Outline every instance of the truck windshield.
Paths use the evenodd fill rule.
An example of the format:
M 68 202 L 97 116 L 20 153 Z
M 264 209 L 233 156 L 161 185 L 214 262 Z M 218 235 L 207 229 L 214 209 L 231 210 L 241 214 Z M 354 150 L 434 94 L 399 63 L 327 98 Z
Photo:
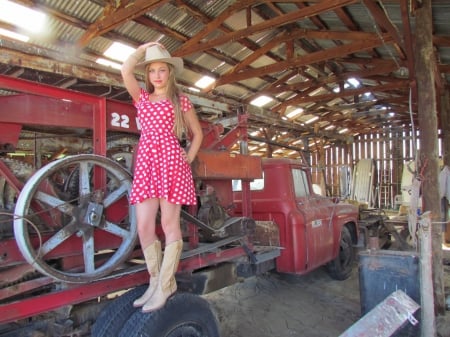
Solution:
M 254 179 L 254 180 L 250 182 L 250 190 L 263 190 L 264 188 L 264 171 L 263 173 L 263 178 L 258 179 Z M 232 191 L 235 192 L 242 191 L 242 186 L 240 178 L 239 180 L 232 180 Z
M 292 173 L 294 185 L 295 196 L 298 197 L 304 197 L 310 195 L 310 191 L 306 172 L 300 169 L 292 169 Z

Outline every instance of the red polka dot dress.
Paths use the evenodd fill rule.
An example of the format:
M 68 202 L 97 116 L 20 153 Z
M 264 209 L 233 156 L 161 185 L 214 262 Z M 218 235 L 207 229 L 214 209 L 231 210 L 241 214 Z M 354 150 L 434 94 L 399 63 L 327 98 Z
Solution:
M 182 156 L 182 149 L 173 131 L 174 121 L 174 111 L 171 102 L 167 99 L 155 102 L 149 101 L 149 93 L 141 89 L 139 101 L 135 104 L 141 126 L 141 134 L 138 147 L 134 171 L 133 184 L 130 197 L 130 204 L 139 203 L 149 198 L 163 198 L 172 203 L 190 205 L 196 204 L 196 196 L 192 172 L 190 166 Z M 193 107 L 186 95 L 180 95 L 181 110 L 184 113 Z

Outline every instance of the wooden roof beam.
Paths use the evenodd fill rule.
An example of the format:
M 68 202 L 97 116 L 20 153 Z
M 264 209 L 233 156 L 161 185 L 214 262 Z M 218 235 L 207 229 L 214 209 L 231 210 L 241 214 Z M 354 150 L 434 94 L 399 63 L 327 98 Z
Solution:
M 279 108 L 284 105 L 295 105 L 313 102 L 327 101 L 335 99 L 340 98 L 362 94 L 366 93 L 368 91 L 374 92 L 378 91 L 382 92 L 405 88 L 409 88 L 410 84 L 409 80 L 400 80 L 387 84 L 379 85 L 381 86 L 365 87 L 359 88 L 342 91 L 338 93 L 312 96 L 297 98 L 283 102 Z
M 368 40 L 358 41 L 340 46 L 335 47 L 300 56 L 294 59 L 275 63 L 270 65 L 257 68 L 247 69 L 240 72 L 222 76 L 215 84 L 218 86 L 243 80 L 264 75 L 298 67 L 316 63 L 335 58 L 355 53 L 356 52 L 373 48 L 386 42 L 379 39 Z
M 387 31 L 393 39 L 398 48 L 398 52 L 401 59 L 407 59 L 404 50 L 404 44 L 396 28 L 392 23 L 378 3 L 378 1 L 370 0 L 362 0 L 362 1 L 368 10 L 370 15 L 372 15 L 377 25 L 383 30 Z
M 132 20 L 144 14 L 153 9 L 163 5 L 170 0 L 135 0 L 132 5 L 125 7 L 118 7 L 118 9 L 112 10 L 108 7 L 106 13 L 88 27 L 85 32 L 77 42 L 76 44 L 78 48 L 82 49 L 84 47 L 94 38 L 112 30 L 118 26 L 123 24 L 127 21 Z
M 243 2 L 238 2 L 233 6 L 226 10 L 209 24 L 198 34 L 173 54 L 180 57 L 212 48 L 247 37 L 262 31 L 285 25 L 303 18 L 320 14 L 321 13 L 358 2 L 357 0 L 330 0 L 324 1 L 309 7 L 283 15 L 277 17 L 251 26 L 241 30 L 232 32 L 223 36 L 204 42 L 200 42 L 202 38 L 208 34 L 213 29 L 217 28 L 227 18 L 244 7 Z M 258 1 L 250 1 L 251 4 Z
M 201 49 L 200 51 L 197 46 L 203 38 L 207 36 L 212 31 L 219 28 L 224 22 L 228 18 L 237 12 L 247 7 L 258 2 L 257 0 L 252 0 L 243 2 L 239 1 L 229 7 L 214 19 L 207 24 L 205 26 L 202 31 L 196 34 L 186 42 L 183 46 L 173 53 L 173 56 L 182 57 L 196 52 L 203 51 L 210 48 Z
M 397 69 L 396 63 L 391 63 L 379 67 L 375 67 L 368 69 L 358 71 L 343 73 L 337 76 L 331 76 L 322 78 L 318 78 L 313 81 L 305 81 L 305 82 L 288 85 L 281 85 L 259 91 L 258 90 L 258 94 L 277 94 L 286 91 L 290 91 L 303 90 L 309 87 L 314 84 L 318 87 L 325 85 L 325 84 L 336 83 L 340 81 L 344 81 L 350 78 L 366 78 L 381 74 L 389 73 Z

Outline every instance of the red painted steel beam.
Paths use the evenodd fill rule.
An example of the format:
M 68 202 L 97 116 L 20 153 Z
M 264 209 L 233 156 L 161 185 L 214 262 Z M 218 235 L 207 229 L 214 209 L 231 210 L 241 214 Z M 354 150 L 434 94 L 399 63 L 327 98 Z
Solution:
M 3 89 L 7 89 L 15 91 L 22 93 L 26 93 L 55 98 L 71 101 L 83 102 L 89 104 L 98 104 L 99 98 L 95 96 L 83 93 L 60 88 L 40 83 L 25 80 L 7 76 L 3 75 L 0 75 L 0 87 Z
M 0 305 L 0 311 L 2 314 L 0 318 L 0 324 L 4 324 L 54 310 L 64 306 L 77 304 L 97 298 L 117 291 L 135 287 L 148 282 L 148 273 L 143 265 L 143 270 L 131 272 L 121 276 L 107 278 L 91 283 L 80 285 L 65 284 L 69 287 L 66 289 L 38 296 L 25 298 L 15 302 Z M 179 272 L 191 272 L 209 266 L 224 262 L 229 262 L 240 257 L 247 255 L 243 247 L 238 246 L 215 253 L 207 253 L 181 260 L 178 269 Z
M 79 286 L 74 286 L 66 289 L 35 297 L 30 297 L 11 303 L 0 305 L 0 311 L 2 314 L 0 318 L 0 324 L 4 324 L 54 310 L 64 306 L 77 304 L 124 289 L 135 287 L 148 282 L 148 271 L 142 271 L 137 273 L 125 275 L 119 278 L 104 279 L 99 281 Z
M 10 77 L 4 75 L 0 75 L 0 87 L 18 92 L 16 95 L 2 97 L 2 101 L 9 98 L 29 96 L 30 104 L 27 106 L 38 112 L 34 113 L 28 112 L 32 118 L 25 118 L 24 112 L 19 112 L 19 117 L 14 109 L 0 117 L 0 122 L 8 122 L 9 119 L 12 123 L 25 124 L 30 124 L 38 122 L 39 124 L 63 126 L 77 126 L 93 128 L 93 112 L 97 106 L 99 111 L 105 112 L 107 129 L 111 130 L 135 133 L 139 133 L 140 129 L 135 107 L 131 104 L 110 100 L 104 98 L 38 83 Z M 56 115 L 46 116 L 54 110 L 58 110 L 60 116 Z M 54 109 L 49 109 L 51 103 L 54 105 Z M 45 99 L 51 99 L 46 104 Z M 37 96 L 30 96 L 25 94 L 31 94 Z
M 199 255 L 181 260 L 179 265 L 178 272 L 190 272 L 213 265 L 224 262 L 230 262 L 240 257 L 248 255 L 247 254 L 242 246 L 236 246 L 236 247 L 218 251 L 217 253 L 199 254 Z
M 2 161 L 0 161 L 0 176 L 4 177 L 9 185 L 18 193 L 19 193 L 21 189 L 22 189 L 24 184 L 20 181 L 17 178 L 11 171 L 7 165 Z
M 22 126 L 20 125 L 9 123 L 1 123 L 0 126 L 0 150 L 5 151 L 13 151 L 15 147 L 17 147 Z
M 77 128 L 93 129 L 93 105 L 82 102 L 71 101 L 41 96 L 26 94 L 19 94 L 0 97 L 0 111 L 1 113 L 0 122 L 5 123 L 14 123 L 18 125 L 30 125 Z

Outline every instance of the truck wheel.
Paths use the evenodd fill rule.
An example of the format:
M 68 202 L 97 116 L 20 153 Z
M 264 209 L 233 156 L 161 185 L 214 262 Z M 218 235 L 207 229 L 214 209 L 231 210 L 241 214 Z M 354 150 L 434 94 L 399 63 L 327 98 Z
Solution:
M 138 310 L 133 305 L 133 301 L 144 293 L 148 286 L 147 285 L 143 285 L 128 291 L 124 294 L 113 300 L 104 308 L 93 325 L 92 324 L 91 337 L 117 337 L 120 331 L 130 317 L 132 315 Z
M 148 286 L 147 285 L 143 285 L 128 291 L 116 299 L 112 300 L 101 312 L 96 321 L 92 326 L 91 335 L 93 337 L 117 337 L 120 331 L 129 318 L 137 309 L 133 307 L 133 301 L 144 293 Z
M 349 229 L 345 226 L 343 226 L 341 234 L 340 244 L 340 248 L 338 256 L 332 261 L 327 265 L 329 273 L 333 279 L 340 280 L 344 280 L 348 278 L 352 272 L 353 264 L 355 256 L 352 239 Z
M 134 313 L 122 328 L 119 337 L 198 337 L 219 337 L 218 321 L 209 304 L 206 300 L 197 295 L 186 293 L 177 293 L 169 299 L 164 307 L 156 311 L 149 313 L 143 313 L 139 310 Z

